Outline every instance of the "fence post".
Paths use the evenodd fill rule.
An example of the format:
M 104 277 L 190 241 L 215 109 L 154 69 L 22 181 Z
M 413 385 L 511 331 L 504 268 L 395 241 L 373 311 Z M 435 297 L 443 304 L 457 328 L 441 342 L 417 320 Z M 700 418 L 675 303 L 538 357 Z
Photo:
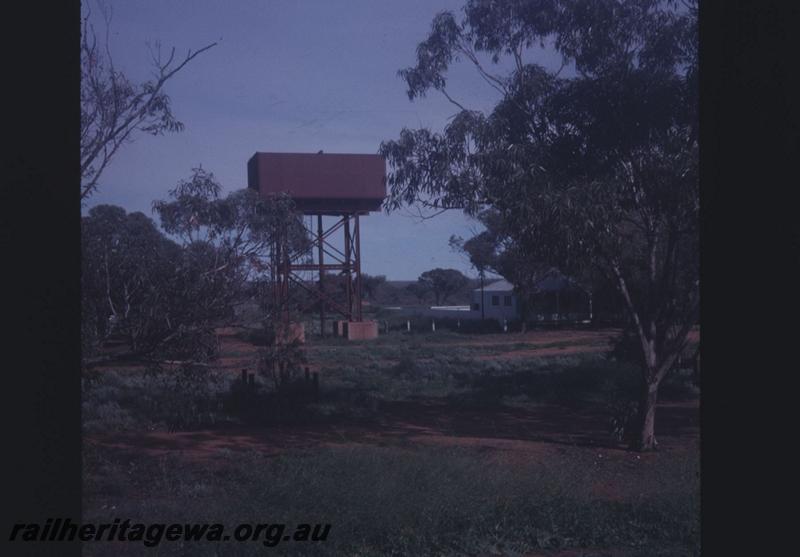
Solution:
M 410 320 L 407 320 L 407 331 L 410 332 L 411 330 L 411 325 Z
M 435 324 L 435 320 L 433 318 L 432 321 L 432 331 L 435 332 L 436 330 Z

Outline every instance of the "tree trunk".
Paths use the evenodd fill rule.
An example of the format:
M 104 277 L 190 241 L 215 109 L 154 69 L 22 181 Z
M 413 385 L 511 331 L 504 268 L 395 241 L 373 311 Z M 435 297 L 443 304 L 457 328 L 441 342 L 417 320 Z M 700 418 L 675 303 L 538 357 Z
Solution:
M 485 306 L 484 285 L 484 274 L 481 270 L 480 277 L 480 281 L 481 299 L 480 303 L 481 311 L 481 320 L 484 321 L 485 319 L 485 311 L 484 304 Z
M 658 382 L 652 382 L 644 380 L 639 402 L 638 424 L 638 431 L 634 443 L 634 449 L 640 451 L 649 451 L 656 450 L 657 446 L 657 442 L 654 434 L 655 414 L 657 399 Z

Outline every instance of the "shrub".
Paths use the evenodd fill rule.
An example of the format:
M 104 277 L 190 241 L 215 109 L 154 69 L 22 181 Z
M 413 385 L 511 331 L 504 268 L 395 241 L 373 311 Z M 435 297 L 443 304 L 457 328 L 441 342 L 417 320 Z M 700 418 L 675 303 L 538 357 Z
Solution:
M 97 432 L 163 428 L 170 430 L 191 429 L 216 423 L 222 418 L 220 394 L 227 388 L 227 378 L 222 374 L 204 365 L 192 364 L 172 369 L 153 367 L 146 370 L 126 371 L 108 371 L 89 375 L 83 382 L 82 404 L 84 430 Z

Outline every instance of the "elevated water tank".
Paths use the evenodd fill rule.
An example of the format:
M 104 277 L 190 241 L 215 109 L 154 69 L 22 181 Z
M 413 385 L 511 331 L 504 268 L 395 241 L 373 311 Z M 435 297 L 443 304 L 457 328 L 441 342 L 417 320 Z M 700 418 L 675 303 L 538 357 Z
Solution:
M 379 210 L 386 195 L 386 175 L 385 162 L 382 156 L 369 154 L 283 153 L 257 152 L 248 161 L 248 187 L 255 189 L 265 196 L 288 192 L 299 211 L 311 214 L 361 213 Z

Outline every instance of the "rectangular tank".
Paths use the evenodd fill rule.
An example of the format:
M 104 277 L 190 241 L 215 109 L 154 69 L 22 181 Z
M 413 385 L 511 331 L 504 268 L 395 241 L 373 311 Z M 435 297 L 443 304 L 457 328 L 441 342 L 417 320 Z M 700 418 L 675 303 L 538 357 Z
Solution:
M 265 196 L 282 192 L 288 193 L 295 202 L 298 210 L 307 213 L 335 214 L 340 213 L 360 213 L 379 210 L 386 194 L 386 175 L 385 162 L 382 156 L 369 154 L 281 153 L 257 152 L 248 161 L 248 187 L 255 189 Z

